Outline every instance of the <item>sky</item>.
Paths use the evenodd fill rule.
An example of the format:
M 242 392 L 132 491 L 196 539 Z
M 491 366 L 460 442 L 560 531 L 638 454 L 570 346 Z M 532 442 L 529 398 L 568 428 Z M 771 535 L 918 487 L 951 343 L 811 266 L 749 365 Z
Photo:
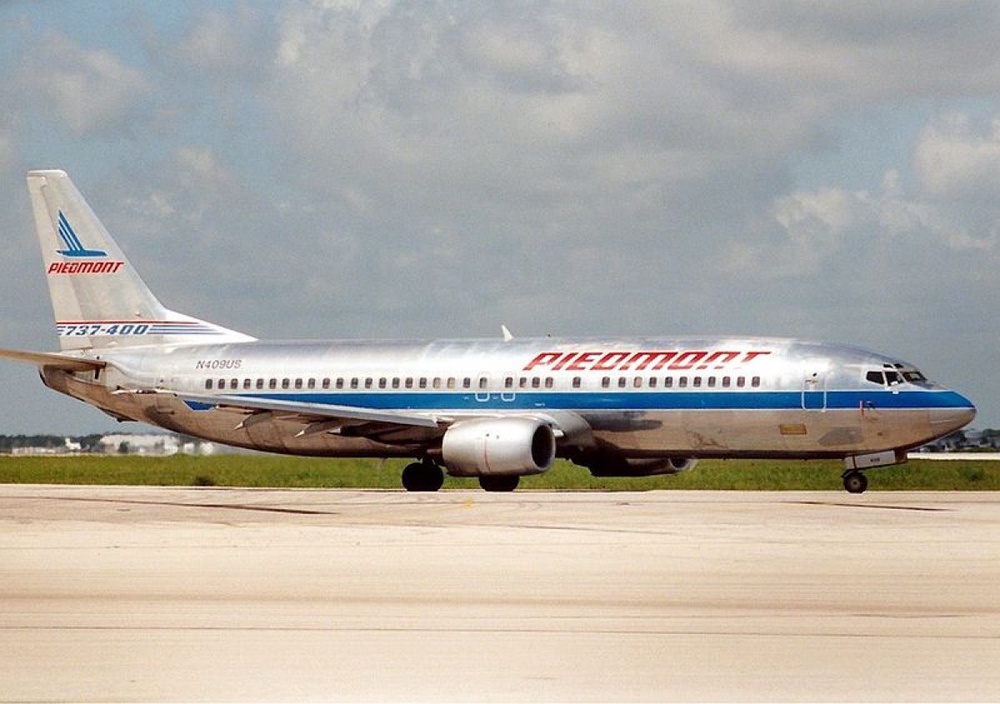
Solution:
M 980 410 L 975 427 L 1000 427 L 1000 54 L 1000 4 L 989 2 L 516 2 L 484 1 L 88 2 L 39 0 L 0 3 L 0 324 L 0 346 L 47 351 L 58 347 L 23 175 L 31 168 L 65 169 L 156 294 L 168 307 L 264 338 L 367 338 L 499 337 L 502 323 L 519 336 L 718 334 L 784 336 L 854 344 L 913 362 L 932 378 L 971 397 Z M 0 363 L 0 434 L 79 434 L 121 429 L 102 413 L 42 387 L 32 366 Z

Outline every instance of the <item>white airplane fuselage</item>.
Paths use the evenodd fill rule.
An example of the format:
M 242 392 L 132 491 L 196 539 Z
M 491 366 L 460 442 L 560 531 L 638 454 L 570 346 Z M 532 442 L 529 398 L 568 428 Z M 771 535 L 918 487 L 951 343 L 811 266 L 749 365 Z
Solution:
M 137 420 L 213 441 L 265 451 L 315 456 L 412 457 L 419 461 L 403 470 L 407 489 L 434 490 L 443 482 L 442 465 L 451 475 L 479 477 L 484 489 L 511 490 L 521 476 L 546 472 L 555 457 L 565 457 L 601 476 L 665 475 L 690 468 L 698 458 L 844 458 L 847 490 L 864 491 L 863 469 L 905 461 L 905 451 L 962 428 L 974 418 L 975 406 L 961 394 L 935 385 L 909 363 L 853 347 L 788 339 L 744 337 L 659 337 L 402 341 L 268 342 L 166 309 L 153 295 L 62 171 L 37 171 L 27 176 L 62 351 L 54 354 L 0 349 L 0 355 L 36 364 L 47 386 L 96 406 L 122 420 Z
M 915 369 L 896 360 L 844 346 L 775 339 L 658 338 L 610 340 L 555 340 L 547 338 L 508 341 L 448 340 L 425 342 L 254 342 L 104 353 L 111 365 L 95 382 L 93 373 L 68 375 L 52 386 L 121 415 L 223 443 L 273 452 L 330 456 L 412 456 L 424 434 L 418 426 L 413 444 L 401 430 L 385 440 L 342 433 L 348 423 L 303 435 L 299 416 L 284 421 L 281 409 L 259 411 L 255 423 L 241 423 L 244 413 L 226 407 L 226 399 L 290 402 L 408 413 L 442 421 L 495 416 L 579 417 L 576 437 L 562 443 L 572 452 L 605 451 L 627 457 L 840 457 L 916 447 L 968 423 L 972 407 L 964 397 L 923 380 L 875 383 L 865 376 Z

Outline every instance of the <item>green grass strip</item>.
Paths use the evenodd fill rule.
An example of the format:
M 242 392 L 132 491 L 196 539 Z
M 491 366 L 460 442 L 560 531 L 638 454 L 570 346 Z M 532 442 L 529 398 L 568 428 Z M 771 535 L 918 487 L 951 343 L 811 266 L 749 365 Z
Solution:
M 179 455 L 167 457 L 107 456 L 83 456 L 37 457 L 0 456 L 0 483 L 111 485 L 398 489 L 404 461 L 305 458 L 270 455 L 228 455 L 209 457 Z M 638 478 L 594 478 L 586 469 L 561 461 L 545 474 L 522 478 L 520 489 L 606 491 L 668 490 L 841 490 L 842 462 L 829 461 L 704 460 L 693 470 L 673 476 Z M 984 460 L 933 461 L 916 459 L 905 464 L 868 471 L 869 491 L 889 490 L 1000 491 L 1000 462 Z M 478 488 L 477 480 L 447 477 L 444 489 Z

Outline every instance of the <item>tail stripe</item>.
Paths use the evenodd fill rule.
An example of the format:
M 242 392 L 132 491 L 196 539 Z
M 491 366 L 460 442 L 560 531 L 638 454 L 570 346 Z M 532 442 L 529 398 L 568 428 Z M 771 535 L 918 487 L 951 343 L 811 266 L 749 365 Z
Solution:
M 137 336 L 155 335 L 160 336 L 185 335 L 226 335 L 232 332 L 210 323 L 199 321 L 114 321 L 59 321 L 56 325 L 58 336 L 120 336 L 124 335 Z

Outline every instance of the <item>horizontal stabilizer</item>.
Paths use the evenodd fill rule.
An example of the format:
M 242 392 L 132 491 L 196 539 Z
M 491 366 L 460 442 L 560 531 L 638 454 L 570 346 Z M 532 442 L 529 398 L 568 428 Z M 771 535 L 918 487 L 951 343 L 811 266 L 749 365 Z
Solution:
M 102 361 L 68 356 L 56 353 L 46 353 L 0 348 L 0 357 L 34 364 L 40 367 L 51 367 L 69 371 L 87 371 L 101 369 L 106 366 L 106 362 Z

